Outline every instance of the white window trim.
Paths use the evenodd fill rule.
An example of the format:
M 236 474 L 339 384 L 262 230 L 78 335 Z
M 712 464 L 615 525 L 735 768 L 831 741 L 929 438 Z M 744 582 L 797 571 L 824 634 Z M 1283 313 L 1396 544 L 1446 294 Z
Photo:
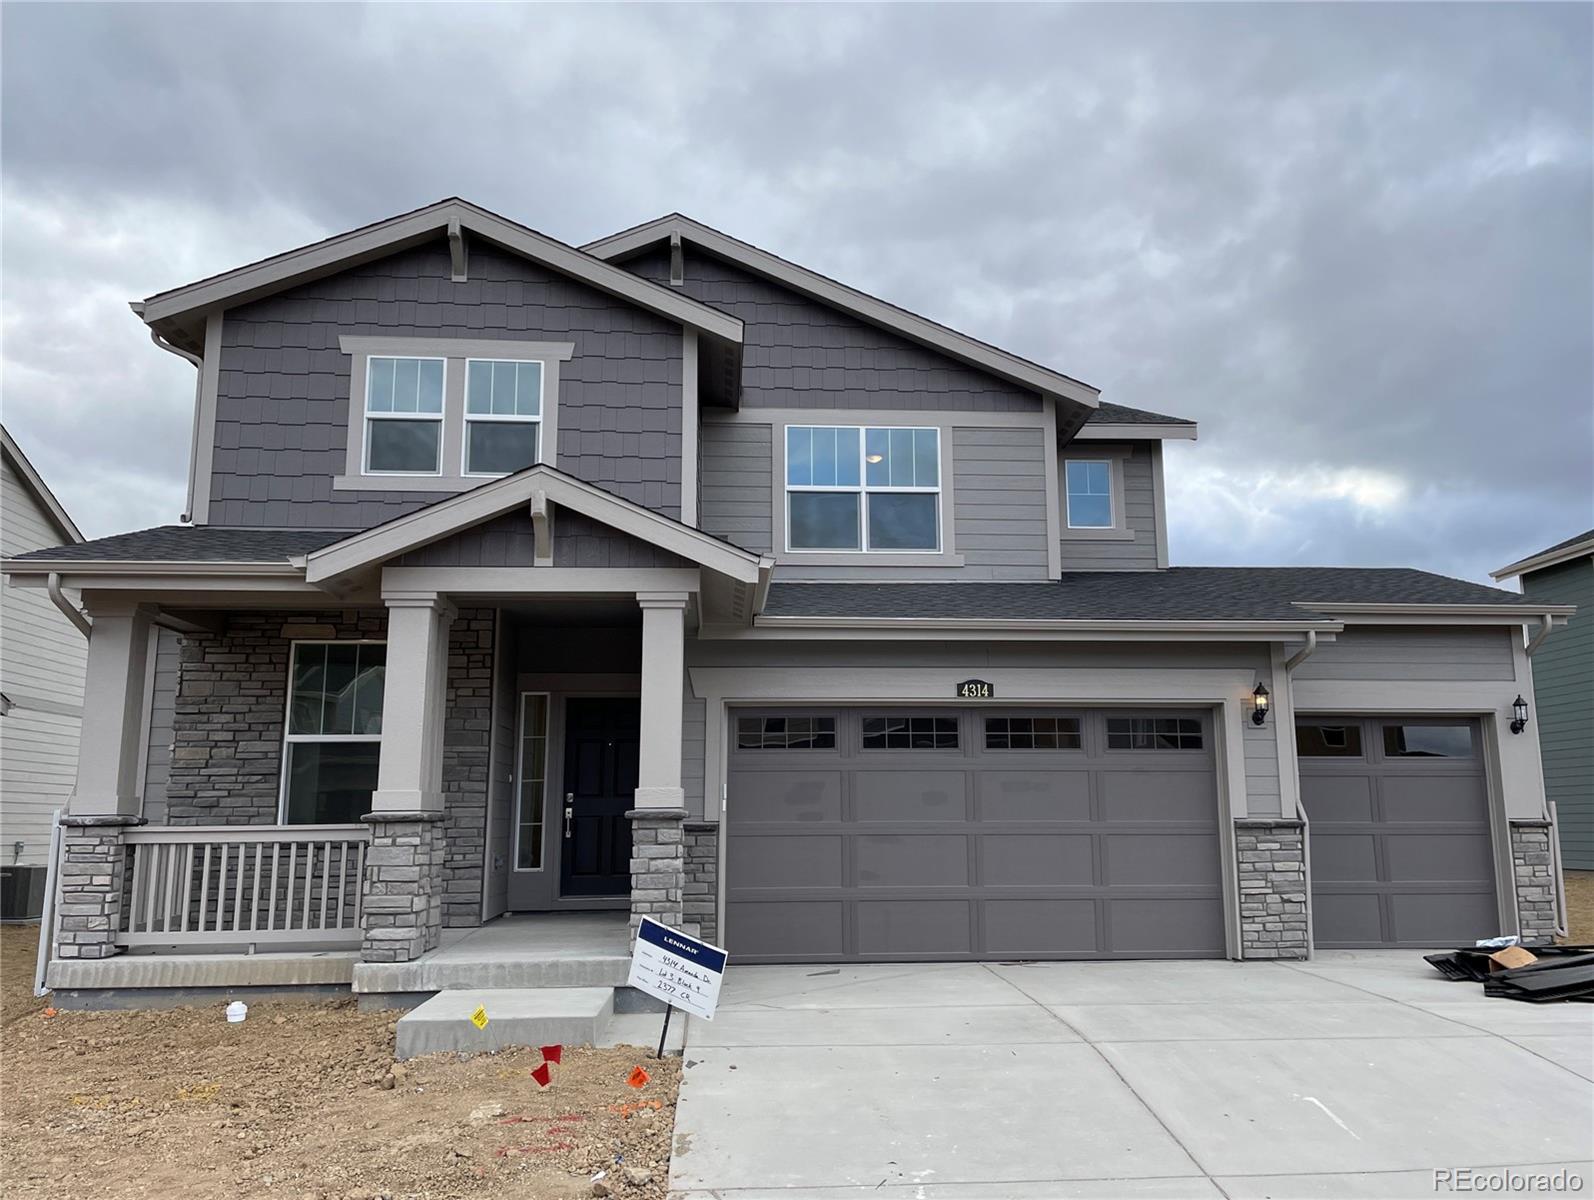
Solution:
M 365 369 L 362 373 L 362 431 L 361 474 L 365 476 L 409 478 L 420 477 L 437 477 L 443 474 L 447 403 L 449 380 L 448 359 L 435 355 L 397 355 L 371 354 L 366 356 Z M 389 358 L 441 362 L 443 367 L 443 408 L 437 412 L 371 412 L 369 405 L 369 362 L 370 358 Z M 431 421 L 439 426 L 436 470 L 428 472 L 391 471 L 376 470 L 370 466 L 370 442 L 371 424 L 373 420 Z
M 1125 449 L 1084 453 L 1064 453 L 1059 472 L 1059 496 L 1061 507 L 1061 535 L 1068 540 L 1134 540 L 1135 534 L 1127 525 L 1125 497 L 1125 462 L 1130 452 Z M 1073 462 L 1106 464 L 1109 471 L 1109 490 L 1112 524 L 1104 526 L 1081 526 L 1073 524 L 1069 510 L 1069 495 L 1067 481 L 1068 465 Z
M 462 408 L 462 425 L 460 467 L 460 477 L 467 479 L 492 479 L 505 477 L 508 473 L 473 472 L 469 470 L 469 426 L 474 422 L 535 424 L 537 428 L 537 462 L 544 462 L 544 447 L 543 414 L 546 408 L 548 365 L 542 358 L 517 358 L 474 355 L 464 359 L 464 394 L 466 402 Z M 476 362 L 503 362 L 519 365 L 535 363 L 539 368 L 538 415 L 528 417 L 517 414 L 471 414 L 468 406 L 470 365 Z
M 943 430 L 940 426 L 830 423 L 824 424 L 791 423 L 781 426 L 781 481 L 784 493 L 784 553 L 794 556 L 825 555 L 862 556 L 939 555 L 944 552 L 944 484 L 946 476 L 943 452 Z M 859 433 L 859 485 L 794 485 L 789 483 L 788 447 L 790 430 L 857 429 Z M 867 484 L 867 433 L 871 430 L 901 430 L 934 432 L 937 442 L 937 485 L 933 487 L 874 485 Z M 858 548 L 838 547 L 792 547 L 791 542 L 790 498 L 793 492 L 855 494 L 859 496 L 859 544 Z M 934 547 L 873 548 L 869 544 L 868 496 L 872 494 L 927 494 L 936 496 L 936 542 Z
M 288 789 L 291 761 L 290 746 L 302 743 L 382 743 L 382 734 L 323 735 L 291 734 L 294 670 L 299 646 L 352 645 L 386 645 L 386 638 L 312 638 L 290 640 L 286 675 L 283 720 L 283 747 L 279 764 L 279 795 L 277 817 L 277 825 L 288 826 Z M 384 729 L 385 725 L 385 691 L 384 687 Z
M 557 466 L 559 365 L 574 357 L 575 343 L 421 337 L 386 337 L 341 335 L 338 348 L 350 357 L 345 472 L 333 479 L 333 489 L 393 492 L 461 492 L 500 476 L 464 474 L 465 364 L 472 359 L 541 363 L 542 373 L 537 462 Z M 368 362 L 371 357 L 440 358 L 445 360 L 444 406 L 439 473 L 368 472 L 365 468 L 367 439 L 365 409 L 368 386 Z
M 523 691 L 518 694 L 515 733 L 516 738 L 510 863 L 512 871 L 523 874 L 537 874 L 546 871 L 549 857 L 550 834 L 549 813 L 547 808 L 548 788 L 548 770 L 552 763 L 551 745 L 545 744 L 542 794 L 537 800 L 537 808 L 541 812 L 543 833 L 540 861 L 536 867 L 521 867 L 519 854 L 521 833 L 522 791 L 524 761 L 526 702 L 533 697 L 540 697 L 544 700 L 543 717 L 543 736 L 545 743 L 550 743 L 552 720 L 552 693 L 544 691 Z

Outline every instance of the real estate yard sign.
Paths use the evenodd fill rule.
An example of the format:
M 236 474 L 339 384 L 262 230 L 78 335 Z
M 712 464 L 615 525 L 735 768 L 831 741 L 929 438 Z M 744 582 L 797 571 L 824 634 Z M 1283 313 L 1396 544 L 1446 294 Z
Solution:
M 675 930 L 644 916 L 637 933 L 628 982 L 630 986 L 665 1001 L 672 1009 L 676 1007 L 707 1020 L 713 1019 L 727 958 L 725 950 Z M 668 1029 L 669 1013 L 667 1009 L 664 1029 Z M 664 1039 L 661 1034 L 660 1051 L 661 1056 Z

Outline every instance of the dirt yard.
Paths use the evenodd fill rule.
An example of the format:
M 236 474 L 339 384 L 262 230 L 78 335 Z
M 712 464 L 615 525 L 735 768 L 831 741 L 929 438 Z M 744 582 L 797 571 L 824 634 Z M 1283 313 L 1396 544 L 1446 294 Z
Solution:
M 1566 941 L 1573 944 L 1594 944 L 1594 871 L 1569 871 L 1565 871 L 1565 885 L 1569 934 Z
M 31 999 L 33 927 L 0 929 L 0 1123 L 0 1186 L 7 1198 L 240 1197 L 424 1199 L 514 1197 L 538 1200 L 607 1194 L 622 1200 L 664 1197 L 681 1060 L 655 1061 L 643 1048 L 567 1050 L 552 1089 L 541 1092 L 528 1073 L 542 1061 L 538 1051 L 515 1051 L 467 1059 L 441 1055 L 396 1066 L 392 1059 L 394 1013 L 359 1014 L 352 1002 L 257 1001 L 241 1026 L 225 1023 L 222 1005 L 148 1013 L 52 1013 Z M 626 1079 L 641 1064 L 652 1078 L 639 1089 Z

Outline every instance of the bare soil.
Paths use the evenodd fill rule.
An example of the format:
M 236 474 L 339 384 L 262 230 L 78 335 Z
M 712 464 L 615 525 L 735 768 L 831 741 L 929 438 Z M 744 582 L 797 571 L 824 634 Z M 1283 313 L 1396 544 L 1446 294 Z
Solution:
M 469 1057 L 442 1055 L 393 1064 L 395 1013 L 359 1013 L 353 1002 L 252 1001 L 244 1024 L 227 1024 L 221 1004 L 156 1012 L 70 1013 L 31 1002 L 33 927 L 0 930 L 0 1123 L 0 1189 L 9 1200 L 36 1197 L 287 1197 L 291 1200 L 390 1197 L 394 1200 L 513 1197 L 548 1200 L 594 1195 L 593 1178 L 619 1200 L 665 1197 L 680 1059 L 655 1060 L 645 1048 L 566 1049 L 552 1089 L 540 1090 L 529 1074 L 543 1059 L 535 1049 Z M 640 1089 L 628 1086 L 627 1077 L 640 1064 L 652 1078 Z
M 1594 944 L 1594 871 L 1577 871 L 1567 870 L 1565 874 L 1568 937 L 1566 941 L 1572 944 Z

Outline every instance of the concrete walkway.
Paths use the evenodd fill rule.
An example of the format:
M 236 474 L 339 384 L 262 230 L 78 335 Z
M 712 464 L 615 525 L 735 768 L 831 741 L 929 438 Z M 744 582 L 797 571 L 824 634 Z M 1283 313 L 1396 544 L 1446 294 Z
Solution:
M 1537 1006 L 1482 997 L 1480 985 L 1445 982 L 1413 952 L 1328 952 L 1309 965 L 1223 962 L 731 967 L 715 1022 L 693 1021 L 677 1119 L 671 1195 L 684 1200 L 867 1196 L 932 1200 L 1032 1200 L 1073 1197 L 1435 1196 L 1435 1168 L 1571 1169 L 1594 1187 L 1594 1005 Z

